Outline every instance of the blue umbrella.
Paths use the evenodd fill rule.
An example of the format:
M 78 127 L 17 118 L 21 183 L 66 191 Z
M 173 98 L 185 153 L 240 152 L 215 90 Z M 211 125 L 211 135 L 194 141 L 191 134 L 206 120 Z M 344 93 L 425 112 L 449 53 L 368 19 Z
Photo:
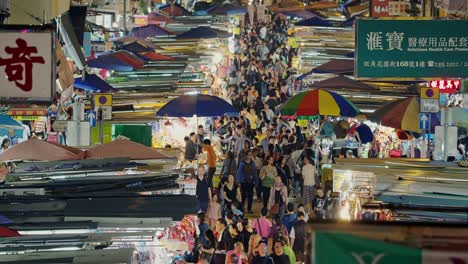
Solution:
M 330 22 L 326 20 L 322 19 L 318 17 L 312 17 L 307 19 L 299 21 L 300 22 L 295 23 L 296 26 L 301 26 L 318 27 L 333 27 L 333 24 Z
M 80 77 L 74 79 L 74 87 L 80 89 L 87 90 L 95 92 L 110 92 L 114 91 L 114 88 L 105 81 L 94 74 L 87 74 L 86 73 L 85 78 L 84 82 L 83 79 L 84 78 Z
M 157 112 L 156 116 L 183 117 L 192 117 L 193 115 L 197 115 L 197 117 L 208 117 L 221 116 L 225 114 L 235 113 L 237 112 L 233 107 L 233 106 L 224 100 L 218 97 L 214 96 L 197 94 L 198 95 L 183 95 L 169 102 L 165 105 Z
M 21 130 L 23 129 L 22 125 L 15 120 L 13 118 L 6 114 L 0 114 L 0 128 L 3 128 L 9 130 L 19 129 Z

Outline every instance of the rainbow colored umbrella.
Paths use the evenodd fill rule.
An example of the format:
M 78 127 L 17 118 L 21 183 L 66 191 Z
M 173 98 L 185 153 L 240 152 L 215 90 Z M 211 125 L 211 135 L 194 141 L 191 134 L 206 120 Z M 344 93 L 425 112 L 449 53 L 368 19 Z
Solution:
M 421 133 L 422 132 L 419 128 L 419 117 L 420 105 L 417 97 L 409 97 L 409 98 L 398 100 L 385 105 L 373 113 L 370 119 L 373 121 L 380 122 L 384 126 L 411 132 Z M 440 125 L 440 122 L 437 114 L 431 114 L 430 125 L 430 130 L 433 131 L 435 126 Z
M 314 89 L 296 95 L 289 99 L 281 109 L 281 114 L 285 116 L 291 116 L 295 115 L 300 116 L 310 116 L 319 115 L 332 116 L 355 117 L 360 111 L 356 106 L 344 97 L 336 93 L 320 89 Z

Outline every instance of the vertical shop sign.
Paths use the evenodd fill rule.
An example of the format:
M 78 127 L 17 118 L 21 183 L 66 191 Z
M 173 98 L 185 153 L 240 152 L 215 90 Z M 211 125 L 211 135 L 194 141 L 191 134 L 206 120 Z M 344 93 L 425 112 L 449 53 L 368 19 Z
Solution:
M 26 100 L 51 100 L 54 91 L 55 83 L 55 73 L 53 32 L 9 32 L 0 32 L 1 39 L 0 46 L 0 94 L 1 100 L 21 99 Z

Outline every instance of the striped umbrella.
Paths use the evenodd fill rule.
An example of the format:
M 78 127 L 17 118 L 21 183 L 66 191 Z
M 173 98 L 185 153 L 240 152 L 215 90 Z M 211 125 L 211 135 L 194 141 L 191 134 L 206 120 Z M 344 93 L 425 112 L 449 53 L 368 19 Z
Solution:
M 336 93 L 320 89 L 315 89 L 300 93 L 294 96 L 285 103 L 281 110 L 281 114 L 285 116 L 290 116 L 294 115 L 301 116 L 310 116 L 319 115 L 332 116 L 355 117 L 360 111 L 356 106 L 344 97 Z
M 409 98 L 398 100 L 385 105 L 373 113 L 370 118 L 373 121 L 380 122 L 381 125 L 393 128 L 413 132 L 419 133 L 423 132 L 419 128 L 419 119 L 420 105 L 417 97 L 409 97 Z M 430 125 L 431 131 L 434 131 L 434 127 L 440 124 L 437 114 L 431 114 Z

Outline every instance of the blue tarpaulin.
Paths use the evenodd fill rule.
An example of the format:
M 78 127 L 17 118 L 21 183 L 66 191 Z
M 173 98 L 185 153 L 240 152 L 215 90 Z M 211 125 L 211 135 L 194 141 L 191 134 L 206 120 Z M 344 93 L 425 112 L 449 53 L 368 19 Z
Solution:
M 232 35 L 228 32 L 211 28 L 206 26 L 200 26 L 196 28 L 192 28 L 192 29 L 177 36 L 177 38 L 182 39 L 201 39 L 220 38 L 227 38 L 231 36 Z
M 221 116 L 225 114 L 231 114 L 237 112 L 233 107 L 233 106 L 224 100 L 216 96 L 198 94 L 196 95 L 183 95 L 169 102 L 165 105 L 157 112 L 157 116 L 182 117 L 191 117 L 195 115 L 198 117 L 208 117 Z
M 300 21 L 294 24 L 297 26 L 301 26 L 318 27 L 333 27 L 333 24 L 329 21 L 322 19 L 318 17 L 313 17 Z
M 0 128 L 3 128 L 9 130 L 13 130 L 18 129 L 22 130 L 23 129 L 22 125 L 15 120 L 13 118 L 6 114 L 0 114 Z
M 127 50 L 136 54 L 144 52 L 154 52 L 154 49 L 149 47 L 147 47 L 137 42 L 134 42 L 127 44 L 123 46 L 123 49 Z
M 85 80 L 83 81 L 82 77 L 75 78 L 74 83 L 74 87 L 80 89 L 96 92 L 110 92 L 114 91 L 114 88 L 105 81 L 94 74 L 86 74 L 85 76 Z

